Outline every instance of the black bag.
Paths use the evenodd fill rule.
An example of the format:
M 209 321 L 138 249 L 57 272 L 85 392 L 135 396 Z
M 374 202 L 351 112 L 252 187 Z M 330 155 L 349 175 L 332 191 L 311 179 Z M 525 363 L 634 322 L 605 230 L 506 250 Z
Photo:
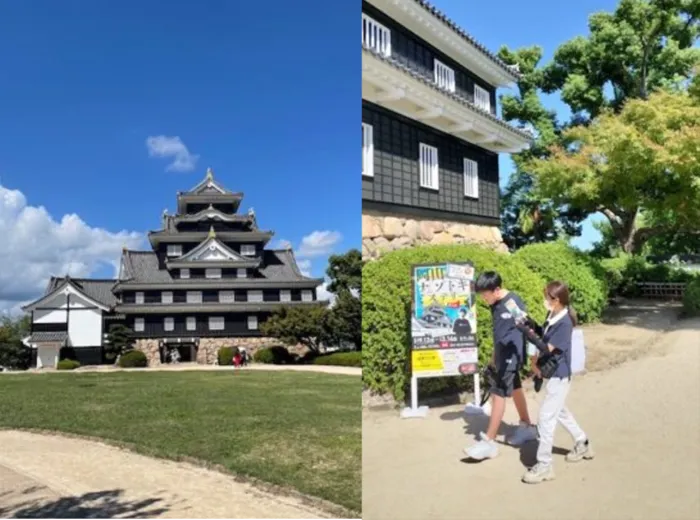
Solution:
M 540 354 L 537 360 L 537 366 L 543 378 L 548 379 L 553 376 L 562 360 L 562 353 L 557 353 L 552 352 L 545 354 Z

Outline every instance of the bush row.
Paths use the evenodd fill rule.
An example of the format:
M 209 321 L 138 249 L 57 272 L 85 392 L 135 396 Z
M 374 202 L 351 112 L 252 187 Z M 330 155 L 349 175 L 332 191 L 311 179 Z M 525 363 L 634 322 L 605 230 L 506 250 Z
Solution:
M 339 352 L 318 356 L 313 359 L 312 364 L 317 365 L 325 365 L 355 367 L 362 367 L 362 352 L 358 351 L 353 351 L 351 352 Z
M 648 282 L 671 283 L 688 283 L 698 278 L 698 274 L 681 269 L 666 265 L 654 265 L 647 262 L 643 257 L 624 254 L 617 257 L 599 261 L 605 275 L 611 295 L 616 296 L 635 296 L 639 294 L 638 283 Z
M 697 276 L 689 282 L 685 288 L 683 300 L 683 311 L 686 316 L 700 316 L 700 276 Z

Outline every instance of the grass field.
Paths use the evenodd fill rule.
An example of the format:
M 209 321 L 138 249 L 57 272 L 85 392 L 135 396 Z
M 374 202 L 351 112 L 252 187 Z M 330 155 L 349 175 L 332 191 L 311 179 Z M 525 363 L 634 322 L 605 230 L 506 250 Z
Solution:
M 361 378 L 317 373 L 241 371 L 237 373 L 205 372 L 85 373 L 26 375 L 5 375 L 0 378 L 0 427 L 45 429 L 98 437 L 125 445 L 141 453 L 174 459 L 186 457 L 220 465 L 234 473 L 289 488 L 333 502 L 354 511 L 361 511 Z

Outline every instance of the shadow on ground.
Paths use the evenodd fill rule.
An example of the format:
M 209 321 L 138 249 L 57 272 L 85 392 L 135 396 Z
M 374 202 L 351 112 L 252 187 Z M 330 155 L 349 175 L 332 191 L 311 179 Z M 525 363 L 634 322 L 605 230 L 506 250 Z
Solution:
M 80 496 L 72 497 L 63 497 L 53 500 L 34 500 L 23 502 L 10 506 L 0 507 L 0 517 L 5 518 L 149 518 L 157 517 L 168 511 L 168 507 L 162 504 L 162 499 L 155 498 L 131 501 L 127 500 L 122 496 L 125 491 L 117 489 L 86 493 Z M 33 492 L 38 488 L 32 487 L 20 492 L 25 495 Z
M 464 431 L 466 435 L 472 438 L 472 442 L 477 442 L 479 433 L 487 431 L 489 415 L 470 415 L 466 414 L 462 411 L 450 411 L 442 414 L 440 418 L 445 421 L 464 420 Z M 536 454 L 538 446 L 538 441 L 527 442 L 519 447 L 512 446 L 503 441 L 496 441 L 503 447 L 500 449 L 507 449 L 518 450 L 520 455 L 520 461 L 525 468 L 529 468 L 536 463 Z M 515 432 L 518 425 L 502 422 L 499 428 L 497 436 L 502 436 L 503 439 L 507 438 Z M 570 451 L 554 445 L 552 454 L 564 456 Z M 483 462 L 483 461 L 472 459 L 466 456 L 461 462 L 470 464 Z

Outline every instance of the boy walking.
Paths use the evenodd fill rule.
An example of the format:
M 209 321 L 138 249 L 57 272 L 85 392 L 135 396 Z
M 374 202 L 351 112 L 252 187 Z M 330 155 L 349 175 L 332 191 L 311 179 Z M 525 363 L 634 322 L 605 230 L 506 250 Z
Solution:
M 487 431 L 480 434 L 480 441 L 464 450 L 468 457 L 478 460 L 497 457 L 499 451 L 495 439 L 504 415 L 506 398 L 512 397 L 520 418 L 520 424 L 516 431 L 507 441 L 511 445 L 517 446 L 537 437 L 536 428 L 531 423 L 520 378 L 519 371 L 523 363 L 525 352 L 525 339 L 523 334 L 517 327 L 511 310 L 515 304 L 524 313 L 526 308 L 521 298 L 516 294 L 508 291 L 502 287 L 502 279 L 498 273 L 492 271 L 483 273 L 476 279 L 475 290 L 491 308 L 493 327 L 493 356 L 491 364 L 495 369 L 495 380 L 490 390 L 492 396 L 491 413 Z

